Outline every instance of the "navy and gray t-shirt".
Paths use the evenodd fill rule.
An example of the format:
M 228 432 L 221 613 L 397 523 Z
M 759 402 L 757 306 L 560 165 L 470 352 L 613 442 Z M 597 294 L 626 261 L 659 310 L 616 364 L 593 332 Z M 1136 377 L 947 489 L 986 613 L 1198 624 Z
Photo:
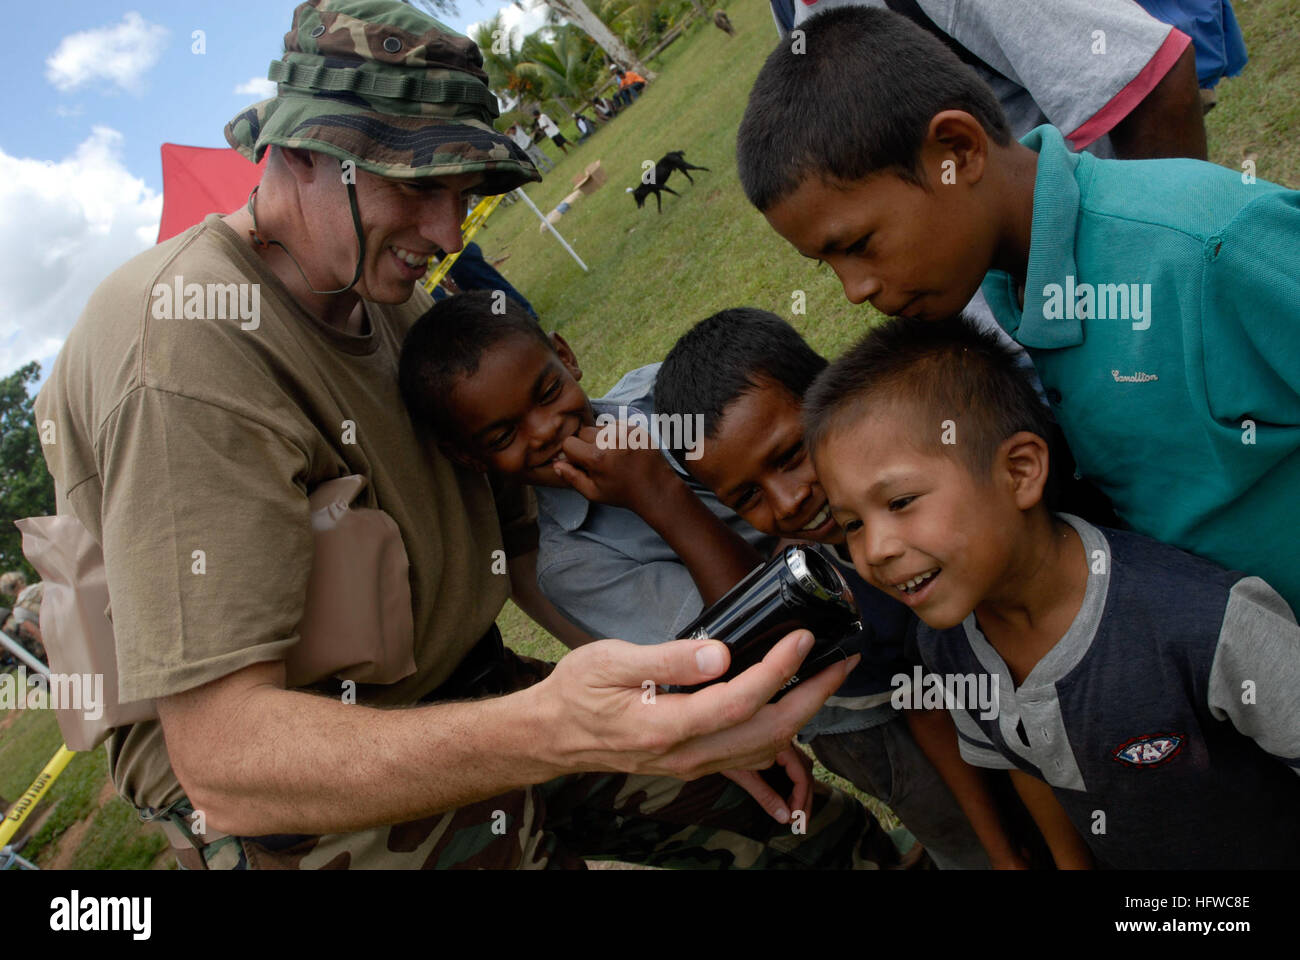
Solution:
M 1099 529 L 1073 516 L 1062 515 L 1080 534 L 1090 568 L 1085 597 L 1072 626 L 1016 689 L 1006 664 L 982 634 L 972 613 L 961 626 L 937 632 L 921 623 L 917 636 L 927 669 L 948 678 L 987 676 L 997 681 L 998 709 L 982 714 L 978 706 L 951 705 L 963 757 L 975 766 L 1021 770 L 1046 782 L 1101 865 L 1114 868 L 1292 868 L 1300 866 L 1300 628 L 1285 601 L 1261 579 L 1230 572 L 1177 549 L 1131 533 Z

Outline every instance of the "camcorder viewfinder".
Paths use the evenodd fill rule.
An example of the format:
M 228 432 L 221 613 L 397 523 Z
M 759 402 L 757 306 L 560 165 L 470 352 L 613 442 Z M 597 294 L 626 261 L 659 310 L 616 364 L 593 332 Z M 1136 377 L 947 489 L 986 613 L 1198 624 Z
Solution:
M 691 693 L 713 683 L 728 681 L 761 660 L 779 640 L 795 629 L 808 628 L 816 640 L 795 676 L 771 699 L 774 703 L 804 679 L 856 652 L 857 637 L 861 630 L 860 613 L 849 586 L 833 562 L 821 554 L 812 544 L 791 544 L 749 574 L 682 631 L 678 639 L 714 639 L 728 644 L 732 660 L 726 673 L 707 684 L 669 687 L 669 692 Z

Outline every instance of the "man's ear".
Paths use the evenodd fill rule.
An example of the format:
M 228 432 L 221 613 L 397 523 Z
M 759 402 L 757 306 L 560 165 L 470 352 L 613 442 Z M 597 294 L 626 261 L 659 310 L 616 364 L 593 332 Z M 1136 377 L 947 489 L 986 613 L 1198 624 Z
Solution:
M 445 440 L 438 440 L 438 446 L 440 451 L 450 460 L 460 466 L 475 470 L 481 473 L 487 473 L 490 469 L 487 463 L 471 454 L 465 452 L 452 442 Z
M 304 149 L 283 147 L 274 144 L 272 149 L 278 150 L 285 166 L 295 178 L 302 183 L 312 182 L 320 172 L 322 161 L 328 158 L 323 154 L 318 154 Z
M 1022 430 L 1000 444 L 997 457 L 997 472 L 1009 479 L 1013 496 L 1018 508 L 1023 511 L 1031 509 L 1043 500 L 1050 466 L 1050 457 L 1047 443 L 1040 435 Z
M 582 377 L 582 371 L 578 364 L 576 356 L 563 337 L 558 332 L 554 332 L 549 335 L 556 353 L 571 376 L 576 381 L 580 381 Z
M 979 182 L 985 171 L 989 147 L 989 138 L 981 123 L 969 113 L 959 110 L 946 110 L 938 113 L 931 119 L 922 151 L 923 170 L 932 187 L 939 189 L 959 182 L 969 185 Z

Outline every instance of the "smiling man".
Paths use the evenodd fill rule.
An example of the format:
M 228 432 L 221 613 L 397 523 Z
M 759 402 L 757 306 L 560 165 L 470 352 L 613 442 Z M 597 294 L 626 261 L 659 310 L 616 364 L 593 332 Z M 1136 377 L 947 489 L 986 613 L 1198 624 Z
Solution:
M 795 838 L 732 783 L 710 773 L 767 766 L 841 678 L 819 676 L 776 705 L 765 704 L 796 669 L 813 639 L 802 631 L 785 638 L 766 661 L 728 685 L 642 707 L 643 682 L 698 683 L 726 671 L 726 647 L 713 641 L 684 642 L 648 652 L 614 640 L 593 643 L 554 667 L 512 655 L 493 623 L 509 591 L 495 561 L 536 537 L 529 511 L 496 500 L 482 475 L 449 462 L 403 412 L 397 379 L 400 342 L 431 299 L 416 285 L 431 250 L 458 251 L 467 192 L 500 193 L 539 177 L 517 146 L 490 126 L 496 112 L 476 45 L 409 6 L 385 0 L 314 0 L 297 8 L 282 58 L 270 67 L 278 95 L 240 114 L 226 129 L 231 143 L 254 160 L 272 151 L 263 179 L 244 209 L 206 221 L 123 265 L 96 290 L 37 401 L 39 419 L 55 421 L 57 441 L 44 447 L 62 513 L 76 516 L 104 550 L 122 698 L 156 701 L 158 719 L 116 729 L 108 743 L 111 774 L 118 791 L 148 819 L 164 821 L 183 865 L 190 868 L 582 867 L 584 856 L 618 856 L 630 844 L 646 862 L 760 866 L 848 866 L 876 856 L 854 841 L 869 825 L 859 812 L 833 800 L 812 811 L 805 836 Z M 314 557 L 312 492 L 346 474 L 365 478 L 357 506 L 382 510 L 401 539 L 387 554 L 408 562 L 385 580 L 410 596 L 374 615 L 376 658 L 384 620 L 401 621 L 407 674 L 339 683 L 330 669 L 291 683 L 285 659 L 306 645 L 307 587 Z M 256 285 L 259 322 L 150 310 L 149 290 L 178 276 L 184 284 Z M 355 579 L 359 604 L 366 583 L 386 578 L 366 568 Z M 699 847 L 671 841 L 690 827 Z

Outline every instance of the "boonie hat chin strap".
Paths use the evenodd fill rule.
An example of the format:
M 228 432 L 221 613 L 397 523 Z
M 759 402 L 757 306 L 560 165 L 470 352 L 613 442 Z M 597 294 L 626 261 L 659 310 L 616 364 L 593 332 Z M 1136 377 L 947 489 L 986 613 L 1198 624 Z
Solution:
M 247 207 L 253 221 L 253 228 L 250 232 L 250 238 L 256 247 L 261 248 L 276 246 L 283 250 L 298 271 L 309 291 L 317 295 L 334 295 L 346 292 L 352 289 L 362 276 L 365 252 L 365 241 L 361 226 L 354 182 L 349 177 L 344 177 L 358 248 L 358 257 L 353 278 L 346 286 L 337 289 L 324 291 L 315 289 L 301 266 L 283 242 L 276 240 L 262 238 L 258 229 L 255 198 L 260 185 L 254 186 L 249 195 Z M 339 161 L 341 169 L 343 161 Z

